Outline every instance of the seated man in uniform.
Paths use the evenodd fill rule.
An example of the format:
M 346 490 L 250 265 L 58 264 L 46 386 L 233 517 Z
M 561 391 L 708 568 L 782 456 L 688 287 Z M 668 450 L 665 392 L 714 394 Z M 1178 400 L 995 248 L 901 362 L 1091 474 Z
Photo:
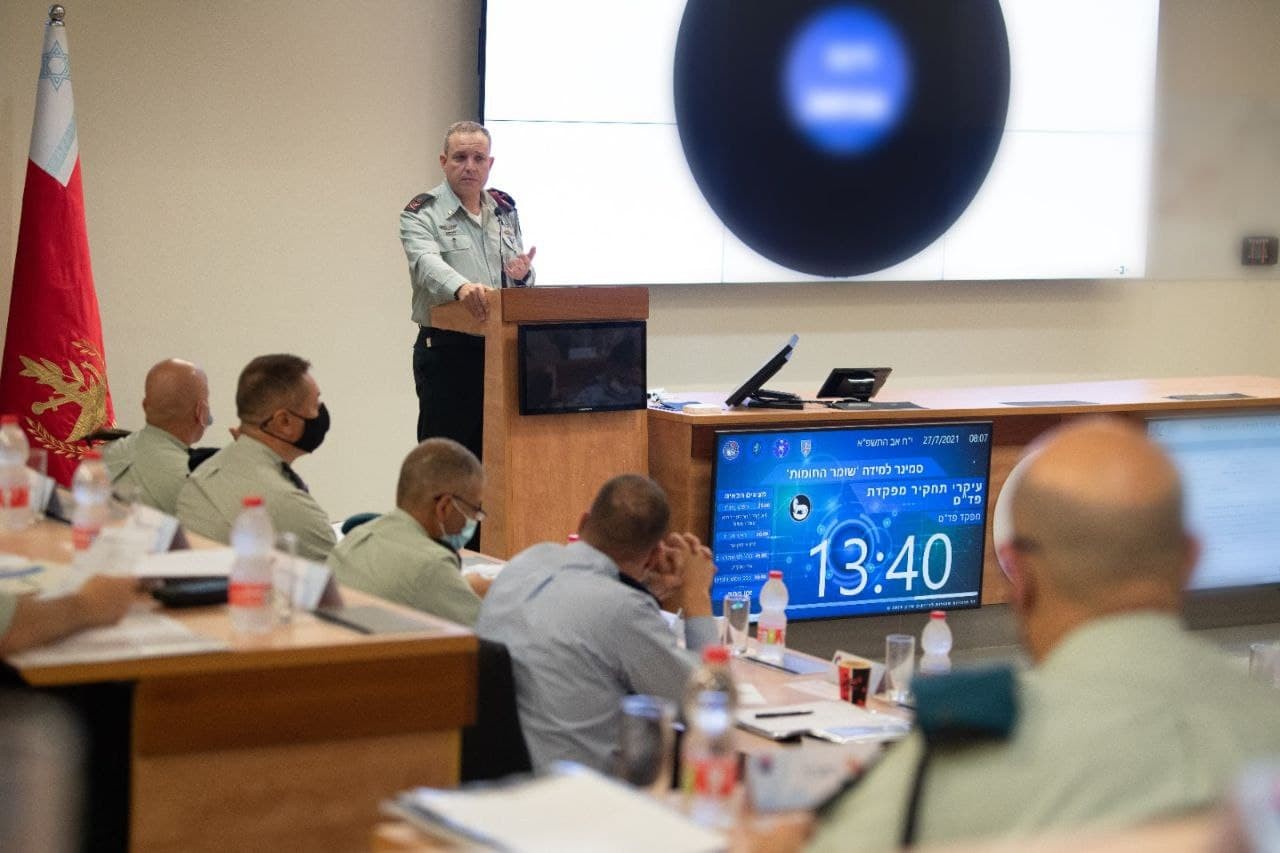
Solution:
M 239 377 L 236 396 L 237 413 L 240 421 L 236 441 L 214 454 L 191 474 L 179 495 L 176 514 L 188 529 L 219 542 L 229 542 L 231 528 L 247 495 L 261 496 L 277 533 L 292 532 L 297 536 L 299 557 L 324 562 L 337 540 L 328 518 L 290 464 L 319 447 L 329 427 L 329 412 L 320 399 L 320 389 L 309 371 L 310 363 L 296 355 L 276 354 L 257 357 L 246 366 Z
M 351 531 L 332 551 L 327 563 L 338 582 L 469 627 L 475 624 L 487 580 L 474 575 L 463 578 L 459 552 L 484 516 L 482 508 L 484 480 L 481 464 L 469 450 L 451 439 L 427 439 L 408 454 L 402 465 L 396 492 L 396 509 Z
M 915 811 L 915 841 L 925 843 L 1052 832 L 1080 826 L 1116 827 L 1173 816 L 1217 803 L 1244 763 L 1253 757 L 1280 754 L 1280 694 L 1246 678 L 1217 649 L 1191 636 L 1179 622 L 1183 593 L 1199 548 L 1183 527 L 1181 486 L 1172 462 L 1142 432 L 1119 420 L 1089 419 L 1074 422 L 1052 434 L 1027 461 L 1011 495 L 1012 538 L 999 551 L 1012 583 L 1010 604 L 1033 668 L 1018 676 L 1012 701 L 1017 717 L 1005 738 L 963 743 L 934 740 Z M 900 843 L 926 739 L 918 731 L 893 749 L 833 810 L 819 832 L 816 847 L 823 850 L 882 849 Z M 937 683 L 944 707 L 947 682 Z
M 42 599 L 32 595 L 18 596 L 0 593 L 0 654 L 6 655 L 55 641 L 82 630 L 114 624 L 125 615 L 134 599 L 137 581 L 132 577 L 91 576 L 76 592 L 56 598 Z
M 482 604 L 476 632 L 482 638 L 506 644 L 511 656 L 520 721 L 535 770 L 543 771 L 555 760 L 568 759 L 608 772 L 618 743 L 622 697 L 637 692 L 680 700 L 698 651 L 719 639 L 711 609 L 710 584 L 716 570 L 709 551 L 691 534 L 668 534 L 669 510 L 665 494 L 651 479 L 625 474 L 606 482 L 579 524 L 580 542 L 536 544 L 512 558 L 492 584 Z M 659 595 L 672 610 L 683 607 L 688 652 L 681 650 L 660 611 Z
M 116 494 L 134 497 L 142 503 L 169 514 L 174 514 L 179 492 L 186 480 L 189 468 L 189 448 L 199 441 L 212 421 L 209 399 L 208 381 L 204 371 L 189 362 L 178 359 L 168 359 L 153 366 L 147 374 L 142 404 L 146 425 L 141 429 L 104 447 L 103 457 Z

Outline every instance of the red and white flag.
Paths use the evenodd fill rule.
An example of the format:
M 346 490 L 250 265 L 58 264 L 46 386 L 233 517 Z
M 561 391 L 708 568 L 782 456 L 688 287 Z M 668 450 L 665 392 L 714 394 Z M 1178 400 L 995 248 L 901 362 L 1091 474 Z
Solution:
M 66 486 L 81 455 L 90 448 L 84 437 L 115 423 L 107 381 L 101 323 L 90 264 L 67 40 L 61 7 L 53 7 L 46 28 L 23 201 L 3 359 L 0 365 L 0 413 L 17 413 L 34 446 L 48 449 L 49 474 Z

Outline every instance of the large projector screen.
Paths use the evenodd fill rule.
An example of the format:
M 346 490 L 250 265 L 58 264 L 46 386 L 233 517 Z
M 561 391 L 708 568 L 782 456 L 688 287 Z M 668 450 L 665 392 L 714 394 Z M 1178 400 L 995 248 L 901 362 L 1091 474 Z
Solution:
M 810 281 L 831 279 L 932 280 L 1131 277 L 1145 273 L 1159 0 L 886 0 L 857 2 L 746 0 L 486 0 L 483 38 L 483 120 L 494 134 L 492 183 L 517 197 L 526 244 L 538 245 L 539 283 L 568 285 Z

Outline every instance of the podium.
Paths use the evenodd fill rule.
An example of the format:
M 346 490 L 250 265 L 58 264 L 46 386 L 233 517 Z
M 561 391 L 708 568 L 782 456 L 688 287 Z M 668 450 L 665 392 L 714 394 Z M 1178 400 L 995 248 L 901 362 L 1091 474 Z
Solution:
M 647 410 L 521 416 L 519 409 L 518 327 L 522 324 L 648 319 L 649 303 L 647 287 L 514 287 L 489 292 L 490 314 L 485 322 L 478 321 L 459 303 L 432 308 L 432 323 L 435 327 L 485 337 L 483 460 L 486 476 L 484 507 L 488 518 L 482 525 L 481 546 L 484 553 L 504 558 L 541 541 L 563 541 L 577 526 L 602 483 L 618 473 L 648 473 Z

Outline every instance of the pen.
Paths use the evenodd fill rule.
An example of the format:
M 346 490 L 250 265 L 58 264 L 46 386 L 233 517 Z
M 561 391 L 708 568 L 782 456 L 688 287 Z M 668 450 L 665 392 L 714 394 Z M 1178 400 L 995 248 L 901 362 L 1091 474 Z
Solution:
M 813 710 L 799 710 L 795 711 L 764 712 L 755 714 L 755 719 L 777 718 L 797 716 L 810 715 L 814 713 Z

